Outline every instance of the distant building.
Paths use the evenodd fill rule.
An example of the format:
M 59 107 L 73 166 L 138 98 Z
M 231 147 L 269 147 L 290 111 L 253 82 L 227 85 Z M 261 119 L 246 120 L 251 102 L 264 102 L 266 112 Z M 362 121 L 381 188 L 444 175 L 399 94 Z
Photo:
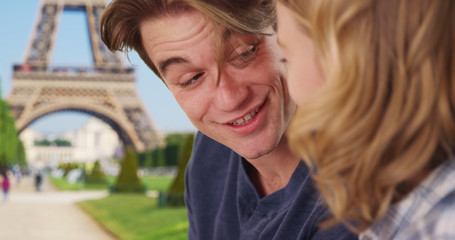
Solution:
M 62 163 L 74 162 L 81 163 L 91 163 L 97 160 L 106 160 L 112 157 L 122 145 L 116 132 L 107 124 L 96 118 L 90 118 L 82 128 L 74 131 L 70 131 L 54 136 L 46 136 L 30 128 L 23 130 L 20 135 L 20 139 L 23 141 L 26 152 L 28 164 L 32 167 L 40 168 L 48 166 L 52 167 Z M 45 139 L 51 140 L 58 139 L 66 140 L 71 142 L 71 146 L 35 146 L 35 141 L 39 141 Z

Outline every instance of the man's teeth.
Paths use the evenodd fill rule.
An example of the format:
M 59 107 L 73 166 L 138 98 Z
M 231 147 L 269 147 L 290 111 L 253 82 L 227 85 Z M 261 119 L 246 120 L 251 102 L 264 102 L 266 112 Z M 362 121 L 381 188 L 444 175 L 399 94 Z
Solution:
M 232 125 L 237 126 L 242 125 L 248 123 L 253 120 L 257 113 L 259 109 L 260 108 L 257 108 L 244 116 L 235 121 L 230 123 Z

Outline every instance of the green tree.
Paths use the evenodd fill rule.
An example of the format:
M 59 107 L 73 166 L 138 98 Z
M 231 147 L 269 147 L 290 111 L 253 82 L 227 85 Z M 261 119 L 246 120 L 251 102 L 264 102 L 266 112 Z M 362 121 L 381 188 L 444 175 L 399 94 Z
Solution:
M 152 151 L 152 162 L 153 162 L 152 166 L 155 167 L 164 166 L 166 161 L 164 153 L 162 148 L 157 148 Z
M 53 145 L 54 143 L 55 145 L 60 147 L 61 146 L 72 146 L 71 142 L 67 140 L 61 139 L 56 139 L 53 141 Z
M 122 160 L 120 173 L 112 190 L 115 192 L 144 192 L 144 187 L 141 182 L 141 181 L 137 175 L 138 166 L 136 154 L 132 147 L 127 147 L 125 156 L 123 160 Z
M 152 167 L 153 166 L 153 162 L 152 153 L 150 151 L 143 153 L 143 164 L 142 166 L 146 168 Z
M 47 139 L 42 139 L 44 140 L 35 140 L 34 143 L 35 146 L 51 146 L 52 142 Z
M 19 141 L 17 151 L 18 151 L 17 156 L 17 163 L 21 166 L 27 166 L 26 158 L 26 154 L 24 146 L 22 141 Z
M 175 144 L 169 144 L 165 147 L 164 151 L 165 161 L 166 159 L 165 164 L 167 166 L 176 166 L 178 163 L 179 153 L 182 146 L 179 146 Z
M 145 154 L 148 152 L 143 152 L 141 153 L 137 153 L 137 159 L 139 168 L 140 167 L 144 167 L 145 159 Z
M 169 145 L 173 145 L 182 146 L 185 144 L 188 134 L 182 133 L 171 133 L 173 134 L 168 134 L 166 137 L 166 143 Z
M 50 146 L 52 145 L 60 147 L 68 146 L 72 146 L 71 142 L 67 140 L 61 139 L 56 139 L 52 141 L 51 141 L 47 139 L 42 139 L 44 140 L 37 140 L 34 142 L 35 146 Z
M 19 140 L 17 131 L 15 125 L 14 119 L 9 110 L 9 106 L 8 106 L 7 102 L 2 99 L 0 93 L 0 171 L 6 171 L 10 166 L 18 162 L 18 154 Z
M 182 133 L 174 133 L 166 136 L 166 142 L 167 144 L 164 150 L 165 157 L 166 161 L 166 166 L 177 166 L 179 161 L 183 146 L 184 146 L 187 140 L 188 134 Z
M 191 156 L 194 139 L 194 135 L 192 133 L 191 135 L 187 135 L 186 140 L 181 152 L 180 157 L 177 174 L 175 178 L 168 191 L 167 205 L 172 206 L 184 206 L 184 177 L 187 165 L 189 161 Z

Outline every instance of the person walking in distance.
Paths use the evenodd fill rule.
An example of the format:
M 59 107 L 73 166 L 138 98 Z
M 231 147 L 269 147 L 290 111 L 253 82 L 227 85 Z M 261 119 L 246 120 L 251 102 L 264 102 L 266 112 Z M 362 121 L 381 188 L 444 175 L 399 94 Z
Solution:
M 38 171 L 35 176 L 35 183 L 36 191 L 41 191 L 42 179 L 42 175 L 40 171 Z
M 4 201 L 6 201 L 8 199 L 8 195 L 10 187 L 10 182 L 6 172 L 2 173 L 2 178 L 3 176 L 2 183 L 2 188 L 4 197 Z

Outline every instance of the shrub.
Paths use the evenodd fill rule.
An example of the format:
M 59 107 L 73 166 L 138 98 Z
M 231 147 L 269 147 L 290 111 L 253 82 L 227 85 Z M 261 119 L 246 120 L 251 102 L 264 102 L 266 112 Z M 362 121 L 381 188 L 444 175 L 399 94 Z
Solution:
M 79 168 L 78 164 L 73 162 L 71 163 L 61 163 L 59 164 L 59 168 L 63 169 L 64 172 L 63 176 L 66 177 L 67 175 L 71 170 Z
M 184 206 L 184 177 L 187 165 L 189 160 L 191 156 L 194 139 L 194 135 L 192 134 L 187 136 L 185 143 L 183 146 L 179 162 L 177 175 L 174 180 L 169 189 L 167 196 L 168 197 L 167 202 L 167 206 Z
M 90 174 L 88 174 L 86 179 L 87 183 L 100 184 L 106 183 L 106 177 L 104 173 L 101 168 L 101 166 L 99 160 L 96 160 Z
M 121 164 L 121 168 L 119 176 L 118 176 L 115 184 L 111 190 L 114 192 L 135 192 L 140 193 L 145 191 L 145 187 L 142 185 L 141 181 L 137 175 L 138 166 L 136 154 L 131 147 L 127 147 L 125 156 Z

